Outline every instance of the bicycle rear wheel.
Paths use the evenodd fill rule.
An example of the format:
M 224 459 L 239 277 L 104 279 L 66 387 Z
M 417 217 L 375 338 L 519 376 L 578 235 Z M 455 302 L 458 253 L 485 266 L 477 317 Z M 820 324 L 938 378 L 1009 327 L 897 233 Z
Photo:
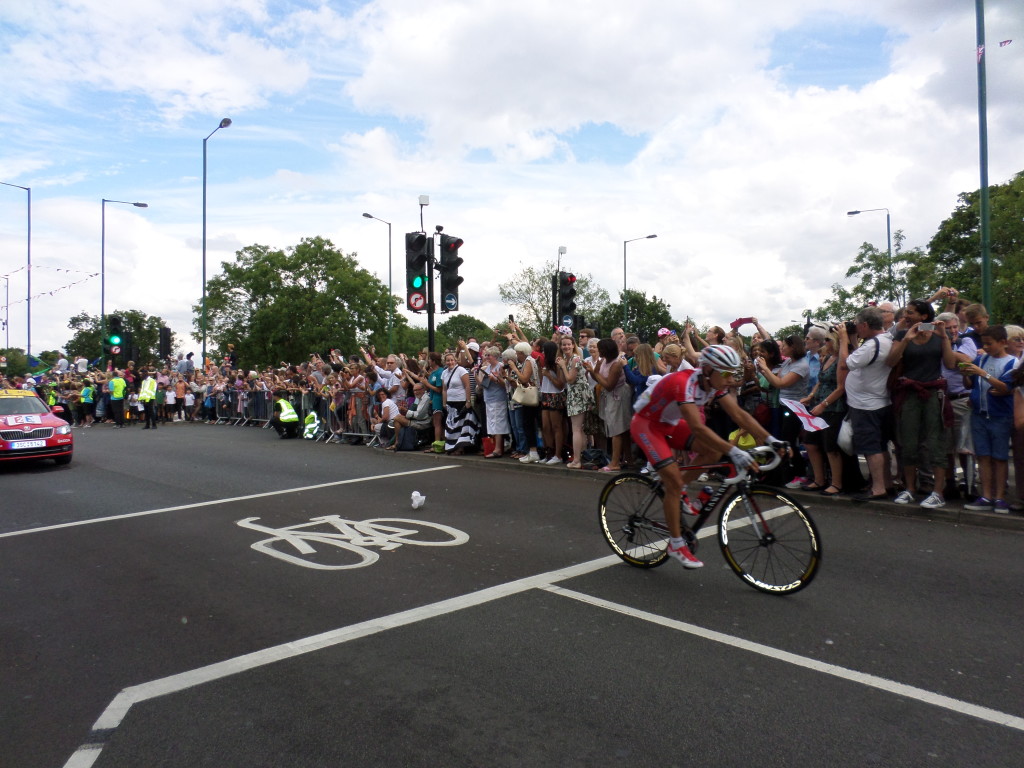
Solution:
M 665 520 L 662 500 L 664 492 L 660 484 L 648 477 L 633 473 L 623 473 L 608 482 L 601 493 L 599 504 L 599 517 L 603 533 L 612 550 L 623 560 L 633 566 L 647 568 L 658 566 L 667 560 L 667 542 L 669 535 Z
M 807 586 L 815 576 L 821 561 L 821 541 L 816 525 L 801 505 L 785 493 L 767 486 L 752 486 L 745 492 L 739 489 L 725 504 L 719 518 L 719 543 L 726 561 L 741 580 L 758 590 L 772 594 L 790 594 Z

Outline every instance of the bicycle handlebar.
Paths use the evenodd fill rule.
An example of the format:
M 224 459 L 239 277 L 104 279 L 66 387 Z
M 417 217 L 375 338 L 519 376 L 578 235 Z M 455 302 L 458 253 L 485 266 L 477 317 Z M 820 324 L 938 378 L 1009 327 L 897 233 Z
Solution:
M 747 452 L 757 460 L 760 472 L 769 471 L 775 468 L 782 462 L 783 456 L 769 446 L 757 446 Z M 736 468 L 736 474 L 732 477 L 728 478 L 723 482 L 727 485 L 732 485 L 743 481 L 747 478 L 749 471 L 744 468 Z M 761 457 L 768 460 L 763 462 Z

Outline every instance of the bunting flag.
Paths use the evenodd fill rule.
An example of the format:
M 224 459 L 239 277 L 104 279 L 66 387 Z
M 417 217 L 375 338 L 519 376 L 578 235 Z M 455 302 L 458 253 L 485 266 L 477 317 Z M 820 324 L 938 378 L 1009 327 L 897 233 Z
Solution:
M 88 274 L 88 277 L 54 289 L 50 291 L 43 291 L 31 297 L 33 299 L 37 299 L 46 296 L 50 296 L 85 282 L 97 276 L 98 273 Z M 4 310 L 22 303 L 26 303 L 29 299 L 21 299 L 6 305 L 0 305 L 0 310 Z M 72 270 L 61 270 L 64 271 L 74 271 Z
M 1000 48 L 1005 47 L 1012 43 L 1012 39 L 1008 39 L 1000 42 L 999 45 Z
M 51 267 L 47 265 L 40 264 L 30 265 L 20 267 L 4 275 L 0 275 L 0 277 L 8 278 L 22 271 L 42 269 L 71 274 L 85 274 L 91 276 L 95 276 L 99 274 L 86 271 L 65 268 Z
M 980 44 L 977 48 L 977 62 L 980 63 L 982 59 L 984 54 L 985 46 Z

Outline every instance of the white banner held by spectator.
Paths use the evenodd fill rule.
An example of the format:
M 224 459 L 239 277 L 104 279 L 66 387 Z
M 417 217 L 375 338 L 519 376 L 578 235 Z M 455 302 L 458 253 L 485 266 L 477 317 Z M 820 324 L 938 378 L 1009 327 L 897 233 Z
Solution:
M 813 417 L 803 404 L 798 401 L 787 399 L 781 399 L 781 403 L 799 417 L 804 427 L 808 431 L 820 431 L 828 428 L 828 423 L 819 417 Z

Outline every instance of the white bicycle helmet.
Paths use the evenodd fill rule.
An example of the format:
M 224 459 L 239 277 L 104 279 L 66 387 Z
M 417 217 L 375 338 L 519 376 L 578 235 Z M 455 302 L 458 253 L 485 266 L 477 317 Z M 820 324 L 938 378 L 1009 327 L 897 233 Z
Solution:
M 742 362 L 736 350 L 726 345 L 709 345 L 702 350 L 699 357 L 699 365 L 706 366 L 717 372 L 729 372 L 736 373 L 742 370 Z

